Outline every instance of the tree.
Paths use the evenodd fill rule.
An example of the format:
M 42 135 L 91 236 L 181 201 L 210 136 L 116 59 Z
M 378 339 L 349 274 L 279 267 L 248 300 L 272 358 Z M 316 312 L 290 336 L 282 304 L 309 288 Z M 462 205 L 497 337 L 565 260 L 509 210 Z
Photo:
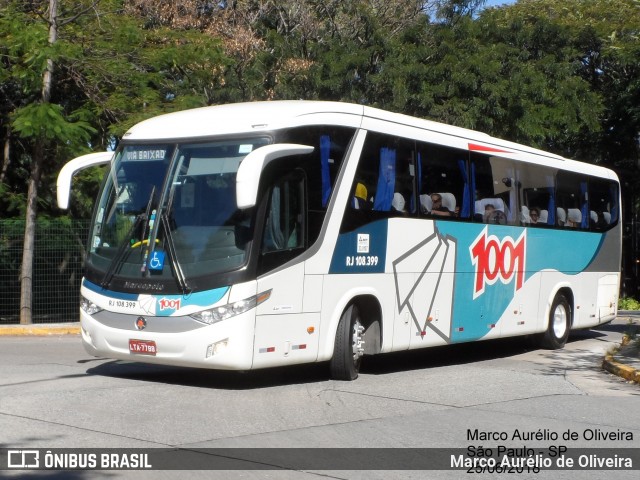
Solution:
M 26 221 L 21 276 L 21 323 L 31 323 L 33 245 L 39 204 L 51 204 L 51 187 L 41 190 L 41 181 L 58 170 L 60 164 L 73 156 L 96 147 L 104 149 L 124 133 L 131 123 L 167 111 L 205 105 L 207 94 L 200 87 L 217 82 L 217 73 L 224 61 L 216 41 L 193 32 L 171 32 L 161 29 L 144 30 L 135 19 L 121 15 L 121 2 L 117 0 L 85 0 L 78 2 L 58 0 L 23 2 L 3 0 L 0 18 L 0 88 L 10 93 L 10 102 L 1 111 L 4 150 L 3 171 L 12 162 L 25 166 L 23 179 L 26 187 L 2 185 L 4 191 L 14 190 L 16 198 L 24 195 L 23 213 Z
M 470 15 L 461 16 L 452 23 L 431 23 L 427 34 L 421 31 L 407 32 L 408 37 L 393 45 L 397 51 L 390 55 L 386 70 L 391 72 L 389 81 L 401 95 L 394 95 L 395 104 L 400 98 L 406 106 L 398 105 L 402 110 L 459 126 L 480 130 L 504 138 L 565 154 L 570 153 L 570 140 L 583 131 L 593 132 L 599 130 L 598 115 L 602 108 L 599 97 L 590 90 L 590 86 L 580 75 L 577 50 L 567 29 L 537 17 L 513 17 L 505 19 L 503 9 L 489 9 L 475 18 Z
M 63 19 L 58 16 L 58 0 L 50 0 L 48 10 L 44 18 L 48 27 L 47 45 L 43 45 L 42 57 L 34 59 L 34 63 L 40 63 L 42 74 L 39 98 L 33 98 L 34 102 L 19 108 L 13 113 L 12 129 L 23 139 L 33 140 L 31 155 L 31 165 L 26 199 L 25 226 L 21 273 L 20 277 L 21 289 L 20 324 L 31 323 L 33 257 L 38 196 L 38 190 L 45 158 L 45 150 L 52 141 L 65 141 L 71 138 L 88 141 L 91 128 L 83 121 L 71 122 L 63 116 L 62 107 L 51 104 L 52 79 L 54 72 L 58 31 L 61 26 L 74 19 Z M 17 33 L 21 30 L 13 23 L 13 31 Z M 25 15 L 17 15 L 15 19 L 27 19 Z
M 376 75 L 385 52 L 384 40 L 401 34 L 404 29 L 420 21 L 429 9 L 434 10 L 450 2 L 443 0 L 361 0 L 350 2 L 337 0 L 239 0 L 232 2 L 203 2 L 196 0 L 182 0 L 178 2 L 157 2 L 150 0 L 131 0 L 127 11 L 144 19 L 148 24 L 165 26 L 175 29 L 193 28 L 221 41 L 226 55 L 231 61 L 224 66 L 225 89 L 216 92 L 215 101 L 220 102 L 291 98 L 323 99 L 365 101 L 368 95 L 370 74 Z M 485 0 L 466 0 L 455 3 L 483 3 Z
M 602 106 L 597 119 L 600 127 L 598 132 L 590 131 L 573 138 L 574 148 L 579 156 L 614 167 L 635 168 L 638 160 L 638 136 L 640 129 L 640 43 L 637 36 L 640 31 L 640 3 L 634 0 L 574 0 L 570 2 L 559 0 L 520 0 L 515 4 L 498 12 L 501 22 L 507 22 L 511 19 L 538 19 L 542 18 L 565 31 L 575 52 L 572 62 L 578 75 L 588 83 L 590 92 L 599 99 Z

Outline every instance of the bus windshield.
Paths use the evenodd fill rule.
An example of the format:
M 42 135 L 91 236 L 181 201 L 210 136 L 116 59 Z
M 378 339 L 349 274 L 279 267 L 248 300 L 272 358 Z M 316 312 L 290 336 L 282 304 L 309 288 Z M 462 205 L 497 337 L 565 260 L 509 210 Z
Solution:
M 151 277 L 155 280 L 174 280 L 181 291 L 189 290 L 189 280 L 213 273 L 230 271 L 243 265 L 247 257 L 250 231 L 251 212 L 238 210 L 236 202 L 236 174 L 241 160 L 253 150 L 269 143 L 269 139 L 263 137 L 178 145 L 163 144 L 153 145 L 126 145 L 117 153 L 99 200 L 90 236 L 89 267 L 96 274 L 93 280 L 105 287 L 116 277 L 136 283 L 139 279 Z

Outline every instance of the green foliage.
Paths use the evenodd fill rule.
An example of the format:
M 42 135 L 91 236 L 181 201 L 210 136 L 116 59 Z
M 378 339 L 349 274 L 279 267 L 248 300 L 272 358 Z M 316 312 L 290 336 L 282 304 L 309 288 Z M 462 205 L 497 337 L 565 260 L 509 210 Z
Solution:
M 483 0 L 366 0 L 355 2 L 319 2 L 315 0 L 261 2 L 259 16 L 254 1 L 223 2 L 203 8 L 201 1 L 185 0 L 179 4 L 146 0 L 101 0 L 92 10 L 93 0 L 59 0 L 59 19 L 74 19 L 60 25 L 57 42 L 48 44 L 47 2 L 0 1 L 0 120 L 2 141 L 7 137 L 6 126 L 11 125 L 11 164 L 0 199 L 2 212 L 18 212 L 25 195 L 32 149 L 37 142 L 47 142 L 40 202 L 47 212 L 54 213 L 52 184 L 62 164 L 82 152 L 112 148 L 132 124 L 165 112 L 234 101 L 297 98 L 353 101 L 467 127 L 578 158 L 636 169 L 638 154 L 636 137 L 640 127 L 640 6 L 636 0 L 574 0 L 570 6 L 563 0 L 520 0 L 511 6 L 477 11 Z M 74 213 L 88 215 L 101 173 L 76 178 L 77 196 L 71 200 Z M 54 61 L 53 96 L 47 105 L 39 101 L 46 61 Z
M 640 130 L 640 79 L 639 71 L 640 47 L 638 36 L 640 29 L 640 3 L 636 0 L 575 0 L 570 3 L 560 0 L 519 0 L 516 4 L 499 12 L 506 21 L 513 19 L 542 18 L 567 32 L 568 38 L 576 52 L 573 62 L 577 74 L 587 83 L 590 95 L 598 99 L 600 106 L 596 116 L 600 129 L 586 129 L 572 136 L 565 141 L 573 155 L 595 162 L 633 171 L 637 169 L 638 152 L 637 135 Z
M 17 248 L 24 234 L 24 221 L 8 219 L 0 219 L 0 251 L 0 271 L 19 271 L 20 261 L 20 257 L 15 254 Z M 15 284 L 15 277 L 11 282 Z M 0 280 L 3 278 L 0 275 Z
M 64 115 L 63 107 L 59 105 L 48 103 L 33 103 L 17 109 L 13 115 L 12 128 L 23 138 L 36 138 L 65 143 L 67 142 L 80 145 L 89 141 L 91 133 L 95 133 L 96 129 L 91 126 L 88 122 L 80 120 L 75 122 L 71 122 L 66 119 Z
M 17 2 L 11 2 L 6 6 L 0 9 L 0 58 L 0 81 L 5 82 L 13 79 L 20 85 L 22 94 L 30 95 L 34 91 L 39 91 L 41 84 L 42 76 L 50 50 L 47 45 L 47 28 L 46 24 L 25 13 Z
M 487 132 L 504 138 L 565 153 L 567 139 L 583 131 L 597 131 L 601 103 L 598 97 L 589 91 L 589 85 L 578 76 L 574 60 L 578 55 L 571 45 L 568 33 L 541 18 L 518 19 L 504 22 L 502 10 L 491 10 L 475 20 L 464 18 L 457 22 L 453 28 L 441 27 L 435 29 L 436 46 L 430 53 L 435 56 L 422 87 L 423 104 L 432 105 L 431 114 L 441 121 Z
M 74 177 L 73 182 L 73 187 L 71 192 L 70 207 L 71 214 L 75 218 L 85 219 L 90 218 L 92 213 L 102 180 L 108 167 L 106 166 L 96 166 L 79 171 Z
M 618 310 L 631 310 L 635 311 L 640 310 L 640 302 L 634 298 L 628 297 L 620 297 L 618 304 Z
M 133 124 L 162 113 L 227 102 L 272 99 L 308 99 L 341 100 L 370 105 L 466 127 L 577 158 L 620 169 L 626 206 L 635 201 L 634 208 L 640 208 L 637 136 L 640 131 L 640 2 L 633 0 L 519 0 L 511 6 L 478 10 L 485 0 L 360 0 L 356 1 L 280 0 L 223 2 L 131 0 L 59 0 L 57 41 L 49 43 L 48 1 L 0 0 L 0 143 L 10 151 L 0 186 L 0 216 L 25 216 L 28 184 L 37 151 L 45 154 L 37 200 L 42 220 L 61 215 L 54 206 L 55 177 L 64 163 L 79 154 L 113 147 Z M 83 170 L 74 180 L 71 215 L 89 217 L 104 169 Z M 53 62 L 52 93 L 49 103 L 42 103 L 43 73 Z
M 0 215 L 0 217 L 12 215 L 24 215 L 26 203 L 26 199 L 23 193 L 12 191 L 8 184 L 0 184 L 0 196 L 3 200 L 3 208 L 6 215 Z
M 48 218 L 38 219 L 34 252 L 33 299 L 34 321 L 69 321 L 71 315 L 77 315 L 77 295 L 79 291 L 83 268 L 83 259 L 88 229 L 88 222 L 63 217 L 54 219 Z M 0 304 L 0 317 L 5 321 L 18 321 L 20 286 L 18 281 L 21 266 L 25 227 L 25 220 L 0 219 L 0 284 L 3 300 Z

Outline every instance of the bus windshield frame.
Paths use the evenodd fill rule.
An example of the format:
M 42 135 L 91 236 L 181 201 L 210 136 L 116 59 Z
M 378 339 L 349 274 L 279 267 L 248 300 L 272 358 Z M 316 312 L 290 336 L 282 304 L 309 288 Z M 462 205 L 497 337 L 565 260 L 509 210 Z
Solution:
M 268 136 L 245 138 L 230 138 L 178 144 L 165 143 L 151 144 L 125 144 L 117 151 L 110 171 L 105 180 L 94 214 L 88 250 L 87 278 L 107 289 L 113 281 L 120 288 L 133 291 L 148 288 L 151 279 L 165 293 L 186 293 L 210 283 L 210 277 L 242 268 L 248 262 L 252 236 L 252 209 L 238 209 L 236 201 L 236 175 L 241 161 L 254 150 L 271 142 Z

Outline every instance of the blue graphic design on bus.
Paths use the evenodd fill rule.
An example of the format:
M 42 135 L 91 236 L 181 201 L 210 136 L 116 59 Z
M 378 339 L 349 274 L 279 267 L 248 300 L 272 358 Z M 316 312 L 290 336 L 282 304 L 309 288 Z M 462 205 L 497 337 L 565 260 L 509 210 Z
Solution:
M 555 271 L 570 275 L 581 273 L 592 261 L 599 249 L 603 234 L 555 230 L 535 229 L 524 230 L 515 227 L 478 224 L 475 229 L 468 224 L 463 225 L 451 222 L 437 222 L 437 227 L 441 233 L 456 238 L 460 247 L 457 252 L 451 340 L 455 342 L 472 340 L 481 338 L 490 332 L 492 323 L 487 319 L 499 319 L 505 312 L 517 291 L 521 289 L 532 276 L 544 270 Z M 572 255 L 567 255 L 566 249 L 552 247 L 556 245 L 572 245 Z
M 355 231 L 339 235 L 330 266 L 330 273 L 384 273 L 387 245 L 388 220 L 383 220 L 363 226 Z

